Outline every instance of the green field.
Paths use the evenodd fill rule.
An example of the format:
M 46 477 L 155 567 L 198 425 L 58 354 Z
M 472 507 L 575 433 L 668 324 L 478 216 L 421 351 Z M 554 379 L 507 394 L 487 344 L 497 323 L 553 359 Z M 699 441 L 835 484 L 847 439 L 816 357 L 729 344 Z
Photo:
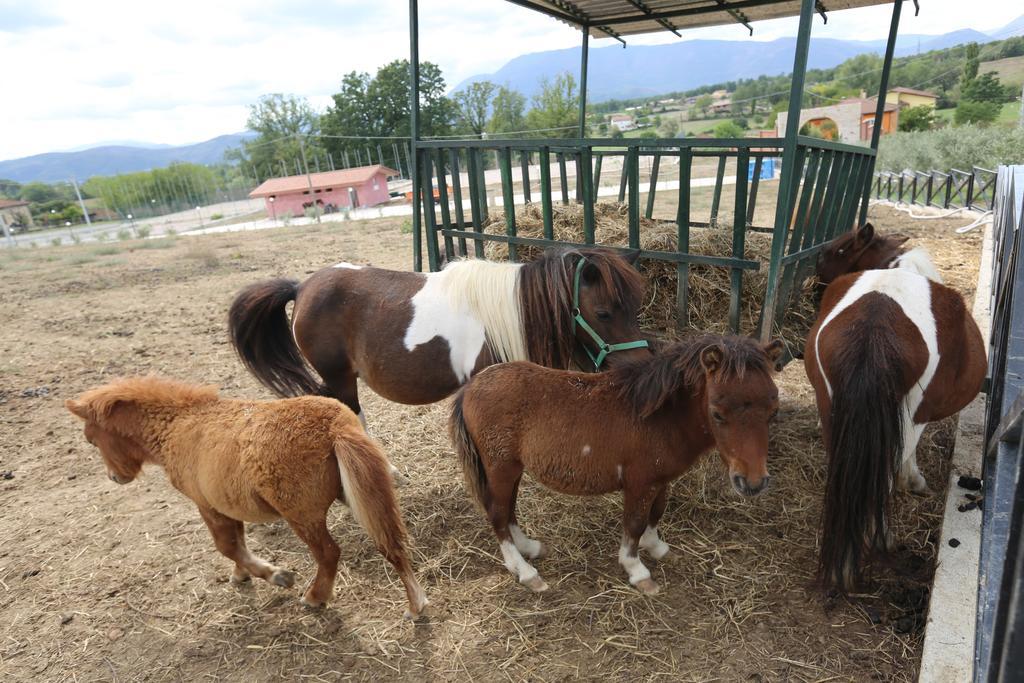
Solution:
M 1013 87 L 1018 93 L 1024 83 L 1024 56 L 1019 56 L 1004 59 L 981 63 L 979 67 L 979 73 L 986 73 L 990 71 L 995 71 L 1003 85 Z
M 1021 104 L 1020 101 L 1015 101 L 1004 104 L 999 115 L 993 125 L 1012 127 L 1019 121 Z M 936 118 L 942 121 L 949 123 L 953 123 L 955 108 L 951 108 L 936 111 Z

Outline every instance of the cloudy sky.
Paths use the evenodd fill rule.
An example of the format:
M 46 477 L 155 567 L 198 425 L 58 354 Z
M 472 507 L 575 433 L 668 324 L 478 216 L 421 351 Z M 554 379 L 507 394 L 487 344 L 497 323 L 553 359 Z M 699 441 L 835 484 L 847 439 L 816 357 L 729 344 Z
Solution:
M 81 147 L 101 142 L 130 140 L 181 145 L 244 129 L 248 105 L 263 93 L 282 92 L 307 96 L 317 107 L 324 107 L 343 74 L 353 70 L 370 71 L 391 60 L 408 56 L 408 3 L 403 0 L 177 0 L 161 3 L 101 0 L 0 0 L 0 64 L 4 64 L 4 94 L 0 106 L 0 159 Z M 579 33 L 555 21 L 501 0 L 420 0 L 422 59 L 440 63 L 451 86 L 476 73 L 493 71 L 517 54 L 578 45 Z M 921 14 L 916 18 L 908 1 L 901 27 L 903 33 L 939 34 L 965 27 L 992 32 L 1024 12 L 1018 1 L 973 0 L 966 14 L 963 0 L 920 0 Z M 815 36 L 860 39 L 880 38 L 887 32 L 889 7 L 877 7 L 834 14 L 826 27 L 816 20 Z M 795 34 L 795 19 L 755 24 L 755 41 Z M 684 37 L 747 39 L 743 27 L 729 26 L 684 33 Z M 680 40 L 667 34 L 630 39 L 635 44 Z M 616 44 L 607 39 L 592 41 L 592 48 Z

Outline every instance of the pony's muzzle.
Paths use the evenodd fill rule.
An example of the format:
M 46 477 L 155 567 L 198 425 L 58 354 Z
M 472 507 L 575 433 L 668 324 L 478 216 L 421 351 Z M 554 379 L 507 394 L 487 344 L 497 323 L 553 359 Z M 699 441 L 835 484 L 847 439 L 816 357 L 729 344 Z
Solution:
M 732 483 L 736 491 L 743 496 L 750 497 L 758 495 L 766 489 L 770 482 L 770 475 L 764 476 L 753 486 L 744 475 L 738 474 L 732 474 Z
M 108 475 L 110 480 L 120 485 L 130 483 L 131 479 L 126 478 L 122 477 L 115 473 L 109 471 Z

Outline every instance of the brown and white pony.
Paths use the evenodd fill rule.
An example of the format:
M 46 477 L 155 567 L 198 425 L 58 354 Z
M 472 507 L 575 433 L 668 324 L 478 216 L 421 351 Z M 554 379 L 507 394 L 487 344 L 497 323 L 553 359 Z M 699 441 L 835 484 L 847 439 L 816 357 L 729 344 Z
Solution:
M 808 334 L 804 367 L 815 392 L 828 460 L 828 471 L 822 518 L 819 577 L 825 585 L 848 590 L 861 583 L 863 563 L 871 554 L 887 550 L 887 519 L 894 485 L 919 493 L 928 489 L 916 463 L 915 450 L 925 425 L 952 415 L 968 404 L 980 390 L 987 364 L 981 335 L 960 294 L 937 281 L 937 273 L 923 250 L 912 250 L 887 267 L 839 276 L 825 290 L 817 322 Z
M 528 360 L 550 367 L 567 368 L 573 360 L 582 368 L 595 369 L 587 353 L 599 356 L 603 347 L 642 339 L 637 320 L 645 283 L 629 259 L 605 249 L 548 250 L 533 262 L 518 264 L 471 260 L 455 261 L 438 273 L 424 274 L 386 270 L 343 263 L 318 271 L 302 283 L 281 278 L 255 284 L 240 292 L 230 309 L 229 324 L 232 342 L 243 362 L 263 384 L 280 396 L 323 394 L 338 398 L 363 419 L 357 393 L 357 378 L 361 378 L 379 395 L 402 404 L 427 404 L 449 397 L 476 372 L 496 362 Z M 647 348 L 632 348 L 612 355 L 625 357 L 650 354 Z M 322 384 L 307 370 L 306 361 L 321 375 Z M 285 305 L 294 300 L 290 325 Z
M 489 518 L 498 539 L 505 566 L 526 586 L 537 593 L 549 587 L 525 558 L 536 559 L 544 554 L 544 545 L 527 537 L 518 525 L 515 510 L 519 483 L 524 471 L 545 486 L 562 493 L 587 496 L 624 491 L 624 533 L 618 556 L 631 584 L 649 595 L 660 590 L 639 558 L 637 548 L 644 548 L 655 560 L 664 557 L 670 547 L 658 537 L 657 526 L 666 508 L 668 487 L 704 454 L 717 447 L 735 490 L 746 497 L 760 493 L 769 483 L 767 464 L 769 423 L 777 413 L 778 393 L 771 375 L 784 347 L 778 340 L 765 347 L 748 338 L 707 335 L 666 346 L 650 357 L 625 363 L 598 375 L 547 369 L 531 363 L 498 364 L 474 377 L 456 397 L 448 428 L 470 492 Z
M 133 481 L 146 463 L 163 467 L 171 484 L 195 503 L 220 552 L 236 563 L 232 583 L 242 583 L 254 575 L 282 587 L 292 587 L 296 575 L 262 560 L 246 548 L 243 522 L 266 522 L 283 517 L 311 551 L 318 564 L 318 572 L 301 601 L 308 606 L 321 607 L 332 595 L 340 552 L 328 529 L 326 513 L 336 499 L 346 501 L 355 519 L 363 526 L 381 554 L 396 568 L 408 596 L 408 616 L 418 615 L 428 601 L 412 570 L 407 547 L 407 534 L 392 486 L 387 460 L 350 410 L 331 398 L 311 397 L 265 402 L 219 399 L 216 387 L 201 387 L 153 377 L 135 377 L 104 385 L 65 403 L 70 411 L 85 422 L 85 438 L 99 449 L 111 479 L 120 485 Z

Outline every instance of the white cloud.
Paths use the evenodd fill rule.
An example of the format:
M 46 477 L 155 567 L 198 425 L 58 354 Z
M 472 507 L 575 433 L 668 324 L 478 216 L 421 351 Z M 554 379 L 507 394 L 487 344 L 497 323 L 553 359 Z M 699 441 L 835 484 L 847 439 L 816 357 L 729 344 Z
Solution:
M 408 57 L 408 3 L 403 0 L 362 1 L 274 0 L 257 4 L 240 0 L 182 0 L 161 4 L 116 0 L 45 0 L 38 2 L 0 0 L 0 61 L 5 67 L 5 103 L 0 113 L 4 133 L 0 138 L 0 158 L 9 158 L 113 139 L 132 139 L 175 144 L 197 141 L 244 128 L 248 105 L 263 93 L 284 92 L 307 96 L 316 106 L 325 107 L 344 73 L 355 70 L 372 72 L 385 62 Z M 450 85 L 476 73 L 493 71 L 518 54 L 579 45 L 579 32 L 547 17 L 500 0 L 420 0 L 422 59 L 440 63 Z M 912 3 L 905 4 L 902 33 L 938 34 L 967 27 L 990 31 L 1012 20 L 1022 11 L 1016 2 L 977 0 L 968 14 L 959 0 L 921 0 L 921 16 L 913 17 Z M 886 35 L 889 6 L 834 13 L 825 27 L 816 19 L 814 35 L 871 40 Z M 794 19 L 755 24 L 755 41 L 794 34 Z M 735 25 L 684 33 L 684 38 L 746 38 L 745 28 Z M 680 40 L 667 33 L 628 39 L 632 45 Z M 615 44 L 609 40 L 594 40 L 593 47 Z

